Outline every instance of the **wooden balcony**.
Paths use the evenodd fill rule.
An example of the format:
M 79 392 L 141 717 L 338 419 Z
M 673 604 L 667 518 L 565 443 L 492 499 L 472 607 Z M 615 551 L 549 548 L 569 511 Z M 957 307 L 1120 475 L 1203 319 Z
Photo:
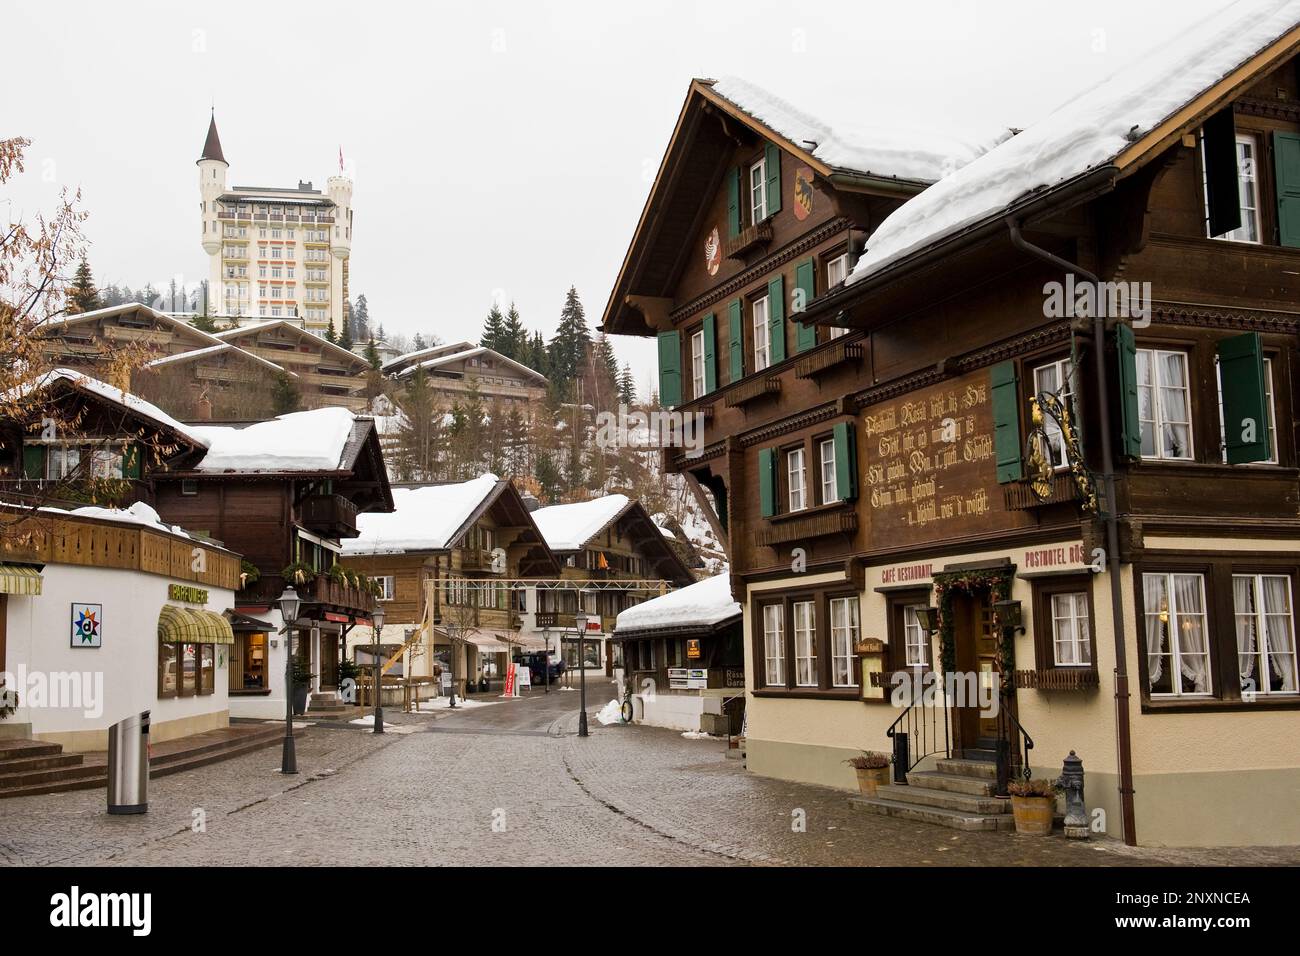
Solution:
M 858 516 L 856 510 L 839 506 L 832 510 L 782 517 L 757 530 L 755 539 L 758 546 L 771 547 L 791 542 L 841 534 L 852 535 L 858 531 Z
M 498 570 L 493 567 L 493 551 L 477 548 L 464 548 L 457 551 L 461 570 L 491 572 Z M 504 567 L 500 571 L 504 573 Z
M 828 347 L 815 351 L 798 361 L 795 366 L 795 377 L 801 379 L 814 379 L 826 372 L 839 366 L 860 363 L 863 355 L 863 349 L 859 342 L 844 342 L 835 340 Z
M 725 403 L 727 407 L 741 407 L 766 396 L 778 395 L 781 390 L 780 377 L 773 375 L 757 375 L 748 380 L 743 380 L 728 390 L 725 397 Z
M 1053 475 L 1051 492 L 1046 499 L 1040 499 L 1033 491 L 1028 482 L 1013 482 L 1002 485 L 1006 510 L 1029 510 L 1035 508 L 1081 500 L 1080 492 L 1073 476 L 1066 470 Z
M 1100 687 L 1098 670 L 1088 667 L 1074 667 L 1036 670 L 1016 670 L 1014 677 L 1014 683 L 1017 688 L 1028 689 L 1074 691 L 1094 690 Z
M 294 586 L 303 604 L 301 616 L 307 618 L 321 618 L 326 611 L 368 619 L 375 604 L 375 598 L 368 592 L 332 581 L 323 574 L 317 576 L 310 584 Z M 267 605 L 274 608 L 285 588 L 285 579 L 278 574 L 263 574 L 256 582 L 237 592 L 237 603 L 247 605 Z
M 357 507 L 348 499 L 339 495 L 317 495 L 306 498 L 301 504 L 300 520 L 307 529 L 324 537 L 339 538 L 349 538 L 358 536 L 357 521 Z
M 740 258 L 760 246 L 764 246 L 772 242 L 773 236 L 772 225 L 770 219 L 742 229 L 736 236 L 726 239 L 724 243 L 724 251 L 727 258 Z

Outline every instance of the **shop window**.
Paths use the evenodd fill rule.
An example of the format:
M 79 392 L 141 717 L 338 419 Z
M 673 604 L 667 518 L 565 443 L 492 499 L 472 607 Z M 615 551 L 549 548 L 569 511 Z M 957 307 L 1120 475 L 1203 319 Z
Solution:
M 159 699 L 175 698 L 178 694 L 179 678 L 177 665 L 179 645 L 175 644 L 161 643 L 159 647 L 158 664 L 158 684 L 157 695 Z
M 1147 681 L 1148 691 L 1152 697 L 1209 696 L 1212 690 L 1209 636 L 1206 609 L 1205 575 L 1196 573 L 1162 573 L 1143 573 L 1142 582 L 1145 624 Z
M 199 682 L 198 691 L 200 695 L 212 695 L 215 691 L 215 644 L 201 644 L 199 648 Z
M 854 649 L 860 638 L 860 616 L 859 599 L 855 596 L 830 599 L 832 685 L 836 687 L 848 687 L 857 686 L 854 671 L 855 654 Z
M 197 692 L 198 670 L 199 666 L 198 645 L 192 644 L 181 644 L 178 651 L 179 663 L 179 689 L 178 696 L 183 697 L 195 696 Z
M 1287 575 L 1252 574 L 1233 576 L 1234 607 L 1239 673 L 1243 698 L 1249 700 L 1252 695 L 1293 694 L 1297 692 L 1297 657 L 1292 600 L 1291 577 Z

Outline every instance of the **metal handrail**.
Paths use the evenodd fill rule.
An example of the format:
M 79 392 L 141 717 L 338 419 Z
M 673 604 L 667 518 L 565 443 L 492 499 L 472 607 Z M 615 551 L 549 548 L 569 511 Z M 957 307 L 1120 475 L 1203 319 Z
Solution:
M 996 744 L 996 764 L 997 796 L 1007 796 L 1011 773 L 1012 759 L 1008 720 L 1023 741 L 1023 748 L 1017 746 L 1016 757 L 1020 759 L 1021 774 L 1027 781 L 1032 775 L 1028 753 L 1035 747 L 1033 740 L 1017 719 L 1006 706 L 1000 706 L 998 714 L 998 736 Z
M 924 690 L 921 690 L 885 732 L 893 744 L 893 779 L 896 784 L 906 785 L 906 774 L 927 757 L 941 752 L 945 758 L 951 756 L 951 742 L 949 734 L 949 707 L 947 693 L 943 693 L 941 707 L 926 707 L 924 703 Z M 943 747 L 939 747 L 938 726 L 941 722 L 943 729 Z M 913 756 L 912 739 L 919 739 L 919 744 Z M 928 723 L 925 716 L 926 711 L 930 712 Z M 898 729 L 905 722 L 906 730 Z

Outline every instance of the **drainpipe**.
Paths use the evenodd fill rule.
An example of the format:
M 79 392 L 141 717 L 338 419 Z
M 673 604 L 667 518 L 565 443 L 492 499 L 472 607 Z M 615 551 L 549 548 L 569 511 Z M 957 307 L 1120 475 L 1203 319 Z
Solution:
M 1103 309 L 1094 307 L 1093 330 L 1097 392 L 1100 411 L 1097 432 L 1100 437 L 1103 482 L 1106 504 L 1105 523 L 1116 661 L 1115 674 L 1115 692 L 1117 751 L 1123 839 L 1127 845 L 1136 846 L 1132 767 L 1128 677 L 1120 576 L 1119 540 L 1107 376 L 1105 364 L 1105 318 Z M 1066 271 L 1078 275 L 1094 285 L 1094 303 L 1101 303 L 1099 277 L 1080 266 L 1028 242 L 1022 235 L 1019 222 L 1010 217 L 1006 220 L 1013 245 L 1025 252 Z

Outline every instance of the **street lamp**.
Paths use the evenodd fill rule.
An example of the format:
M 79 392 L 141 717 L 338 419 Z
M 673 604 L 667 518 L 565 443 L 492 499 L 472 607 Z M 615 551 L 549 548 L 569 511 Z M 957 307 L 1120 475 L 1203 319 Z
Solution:
M 282 774 L 296 774 L 296 755 L 293 731 L 292 711 L 293 701 L 293 674 L 292 667 L 293 625 L 297 620 L 301 604 L 301 600 L 293 587 L 288 585 L 278 600 L 286 641 L 285 651 L 286 655 L 285 677 L 286 681 L 286 721 L 282 752 Z
M 585 673 L 584 640 L 589 616 L 583 611 L 579 611 L 575 617 L 575 625 L 578 631 L 578 649 L 577 662 L 580 674 L 580 707 L 578 735 L 583 738 L 588 736 L 587 716 L 585 701 Z
M 446 631 L 450 647 L 451 687 L 449 706 L 450 710 L 456 708 L 456 641 L 455 632 L 458 626 L 453 623 L 446 624 Z
M 549 695 L 550 673 L 550 662 L 549 658 L 550 652 L 550 636 L 549 627 L 543 627 L 543 633 L 545 644 L 544 671 L 545 693 Z
M 375 700 L 374 723 L 373 734 L 383 734 L 383 720 L 381 682 L 382 677 L 380 660 L 381 654 L 380 646 L 381 634 L 385 618 L 385 613 L 382 607 L 377 604 L 372 611 L 371 617 L 374 646 L 374 688 Z

